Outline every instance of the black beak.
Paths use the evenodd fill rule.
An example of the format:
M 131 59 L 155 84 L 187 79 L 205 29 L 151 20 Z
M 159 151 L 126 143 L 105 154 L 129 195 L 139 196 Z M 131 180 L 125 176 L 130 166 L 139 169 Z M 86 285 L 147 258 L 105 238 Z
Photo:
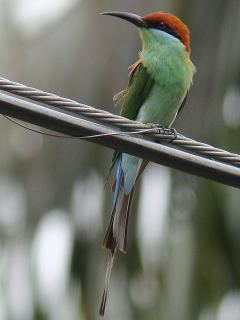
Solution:
M 146 22 L 145 22 L 143 18 L 137 15 L 125 12 L 117 12 L 112 11 L 114 12 L 104 12 L 100 14 L 104 15 L 108 15 L 120 18 L 125 20 L 129 22 L 134 24 L 136 26 L 140 28 L 148 28 L 148 26 Z

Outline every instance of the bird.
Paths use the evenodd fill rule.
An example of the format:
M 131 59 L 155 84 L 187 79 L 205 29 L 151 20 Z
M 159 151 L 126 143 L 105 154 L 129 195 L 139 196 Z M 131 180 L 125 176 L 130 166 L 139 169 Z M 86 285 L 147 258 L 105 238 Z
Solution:
M 137 27 L 141 40 L 142 48 L 137 60 L 129 69 L 128 85 L 126 89 L 115 95 L 114 101 L 122 104 L 121 116 L 147 124 L 155 124 L 170 128 L 176 117 L 185 105 L 188 93 L 191 86 L 194 73 L 196 69 L 190 58 L 191 49 L 190 44 L 190 31 L 186 24 L 176 16 L 170 13 L 158 12 L 153 12 L 142 17 L 138 15 L 126 12 L 110 11 L 101 14 L 119 18 L 129 22 Z M 113 186 L 114 196 L 109 226 L 103 241 L 103 248 L 108 249 L 109 257 L 105 281 L 105 285 L 100 308 L 100 315 L 104 316 L 108 291 L 110 276 L 116 250 L 126 253 L 127 249 L 127 232 L 131 203 L 135 184 L 142 173 L 148 162 L 135 156 L 115 151 L 113 156 L 111 170 L 116 163 L 116 178 Z

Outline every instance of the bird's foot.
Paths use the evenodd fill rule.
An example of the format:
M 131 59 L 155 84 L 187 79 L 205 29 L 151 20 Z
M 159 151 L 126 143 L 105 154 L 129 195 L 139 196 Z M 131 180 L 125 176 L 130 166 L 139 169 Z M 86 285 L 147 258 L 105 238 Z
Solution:
M 154 131 L 155 134 L 159 134 L 163 136 L 163 140 L 165 135 L 169 137 L 164 138 L 170 141 L 168 142 L 170 142 L 174 141 L 177 137 L 178 134 L 176 129 L 174 128 L 168 128 L 164 127 L 161 125 L 151 123 L 147 123 L 147 125 L 151 127 Z
M 158 134 L 162 134 L 162 136 L 165 132 L 165 128 L 162 126 L 158 124 L 151 123 L 147 123 L 145 124 L 152 128 L 154 131 L 153 133 Z
M 171 138 L 170 137 L 170 142 L 172 142 L 176 139 L 178 134 L 176 129 L 174 128 L 171 128 L 167 130 L 170 130 L 171 133 L 170 134 L 174 136 Z

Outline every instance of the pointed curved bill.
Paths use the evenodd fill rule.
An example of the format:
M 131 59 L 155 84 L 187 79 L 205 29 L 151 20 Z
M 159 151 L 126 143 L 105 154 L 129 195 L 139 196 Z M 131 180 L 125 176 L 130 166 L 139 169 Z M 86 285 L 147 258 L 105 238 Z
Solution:
M 140 28 L 148 28 L 148 26 L 147 24 L 142 17 L 138 16 L 138 15 L 125 12 L 121 12 L 115 11 L 116 12 L 112 11 L 114 12 L 104 12 L 100 14 L 105 15 L 107 15 L 117 17 L 125 20 L 129 22 L 134 24 L 136 26 Z

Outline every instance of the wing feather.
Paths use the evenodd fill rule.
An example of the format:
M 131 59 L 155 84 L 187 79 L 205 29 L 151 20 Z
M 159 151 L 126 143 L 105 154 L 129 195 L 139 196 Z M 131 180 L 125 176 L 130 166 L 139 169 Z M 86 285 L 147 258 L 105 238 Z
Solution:
M 143 65 L 140 59 L 133 64 L 129 68 L 129 76 L 128 87 L 123 91 L 115 95 L 114 99 L 115 103 L 122 102 L 122 108 L 121 115 L 131 120 L 135 120 L 137 116 L 139 110 L 141 106 L 144 102 L 152 88 L 154 83 L 154 79 L 149 75 L 146 69 Z M 114 152 L 112 160 L 112 165 L 110 169 L 112 170 L 115 164 L 119 154 L 118 150 Z
M 124 94 L 123 104 L 122 108 L 121 115 L 131 120 L 135 120 L 139 110 L 141 106 L 144 102 L 152 88 L 154 83 L 154 79 L 150 76 L 146 69 L 139 59 L 137 62 L 130 67 L 129 78 L 128 86 Z
M 177 115 L 182 111 L 186 103 L 187 97 L 188 97 L 188 93 L 187 91 L 185 98 L 184 98 L 182 103 L 177 112 Z

